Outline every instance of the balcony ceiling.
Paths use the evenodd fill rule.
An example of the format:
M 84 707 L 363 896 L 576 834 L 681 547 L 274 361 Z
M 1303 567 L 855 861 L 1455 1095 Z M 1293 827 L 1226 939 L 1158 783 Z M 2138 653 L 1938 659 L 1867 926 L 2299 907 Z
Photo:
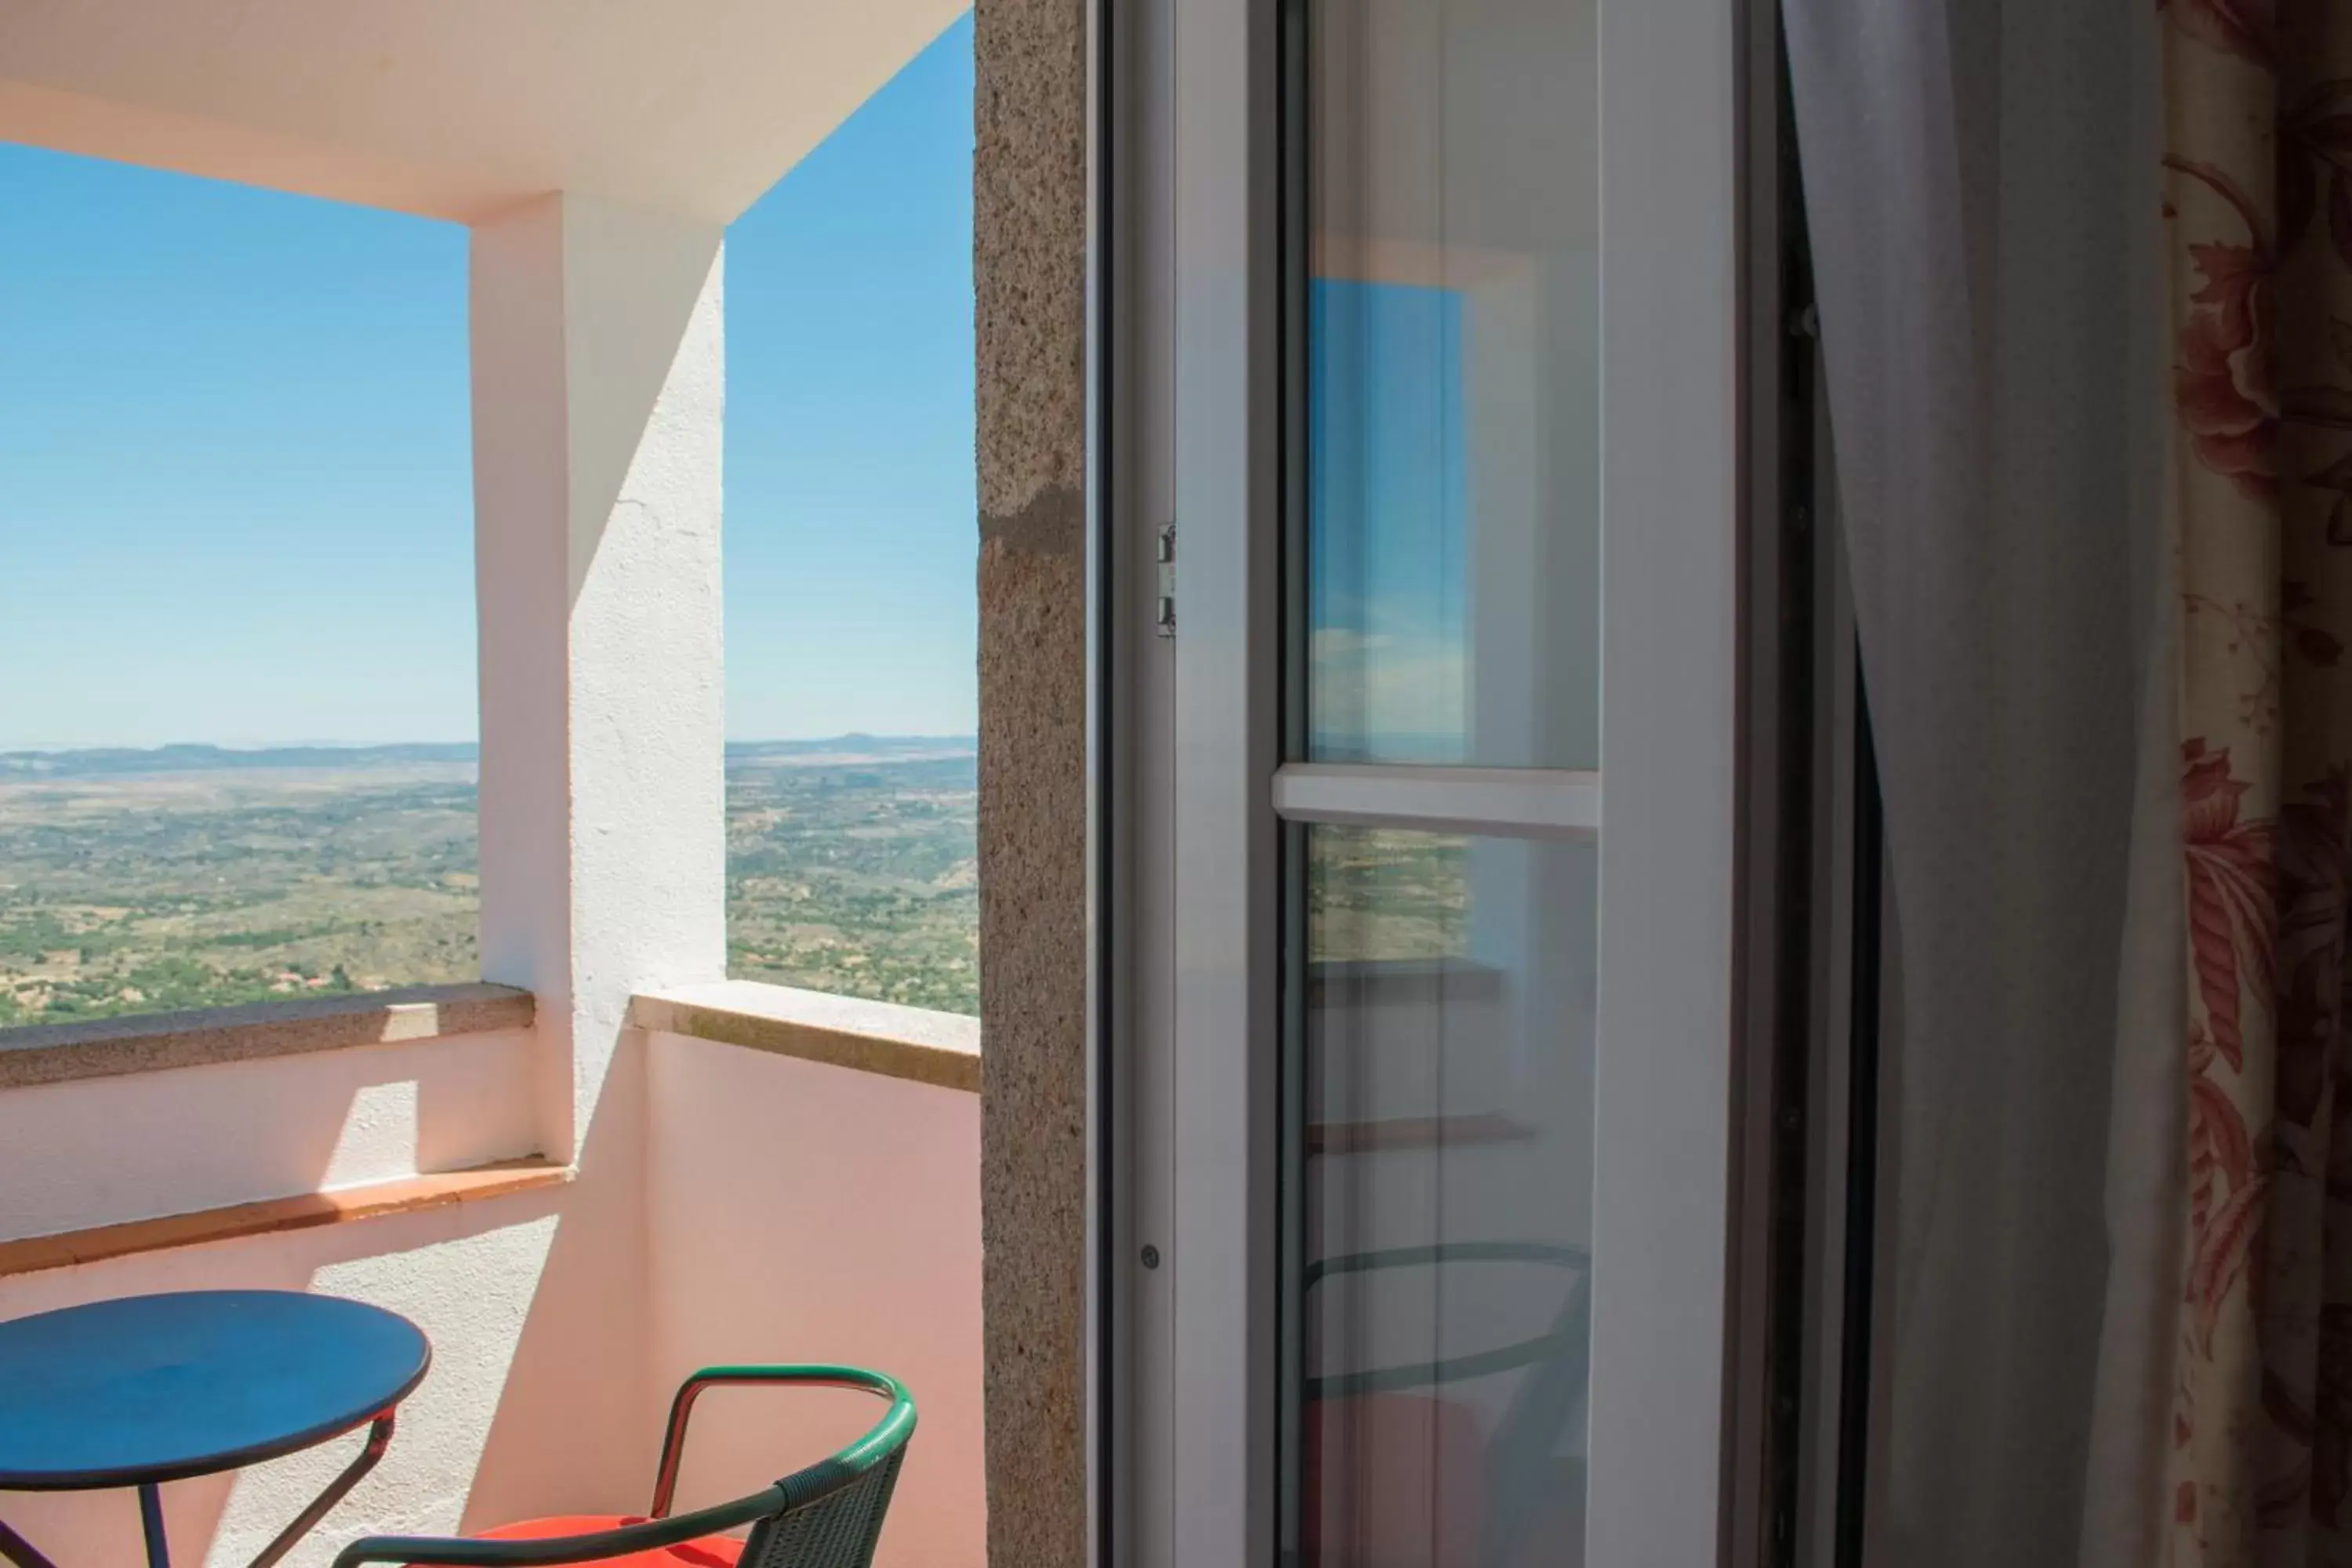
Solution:
M 0 7 L 0 139 L 470 223 L 551 190 L 586 194 L 722 222 L 733 219 L 967 7 L 965 0 L 15 0 Z

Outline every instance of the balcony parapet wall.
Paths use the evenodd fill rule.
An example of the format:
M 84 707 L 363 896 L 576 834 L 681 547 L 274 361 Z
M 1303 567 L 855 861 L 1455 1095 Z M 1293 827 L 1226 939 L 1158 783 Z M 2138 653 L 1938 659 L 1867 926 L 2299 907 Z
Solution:
M 535 1016 L 532 993 L 509 986 L 479 983 L 417 987 L 79 1022 L 0 1029 L 0 1089 L 130 1074 L 529 1027 Z
M 752 982 L 731 981 L 636 995 L 629 1019 L 638 1028 L 694 1037 L 977 1094 L 981 1087 L 980 1024 L 976 1018 Z

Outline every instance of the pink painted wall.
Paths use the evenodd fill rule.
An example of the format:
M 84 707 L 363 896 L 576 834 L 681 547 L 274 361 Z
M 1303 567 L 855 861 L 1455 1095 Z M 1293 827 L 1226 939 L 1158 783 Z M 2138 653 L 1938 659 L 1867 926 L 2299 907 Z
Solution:
M 685 1037 L 656 1034 L 648 1039 L 648 1260 L 656 1279 L 649 1333 L 658 1405 L 693 1367 L 720 1362 L 845 1362 L 891 1373 L 912 1389 L 919 1421 L 880 1546 L 881 1568 L 982 1568 L 985 1553 L 978 1095 Z M 854 1438 L 879 1412 L 877 1402 L 851 1393 L 714 1392 L 697 1414 L 681 1503 L 708 1502 L 751 1490 Z
M 540 1141 L 529 1100 L 530 1033 L 518 1029 L 18 1088 L 0 1092 L 0 1240 L 22 1237 L 465 1167 L 538 1152 Z

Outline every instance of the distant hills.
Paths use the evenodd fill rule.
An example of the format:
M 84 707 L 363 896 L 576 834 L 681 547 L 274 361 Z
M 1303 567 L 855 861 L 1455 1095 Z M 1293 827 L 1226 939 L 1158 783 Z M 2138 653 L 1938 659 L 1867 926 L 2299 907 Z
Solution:
M 472 743 L 406 744 L 362 747 L 307 746 L 243 750 L 185 742 L 151 749 L 110 748 L 47 752 L 26 751 L 0 752 L 0 779 L 81 778 L 262 769 L 352 769 L 476 762 L 478 748 Z
M 860 732 L 824 739 L 728 742 L 724 752 L 730 763 L 768 761 L 782 765 L 798 763 L 809 764 L 881 761 L 910 761 L 970 756 L 976 753 L 976 736 L 877 736 Z
M 278 769 L 352 770 L 478 762 L 479 747 L 471 742 L 346 747 L 313 745 L 244 750 L 188 742 L 160 747 L 0 752 L 0 782 Z M 725 752 L 729 762 L 787 766 L 960 757 L 973 754 L 977 743 L 971 736 L 916 737 L 852 734 L 824 739 L 728 742 Z

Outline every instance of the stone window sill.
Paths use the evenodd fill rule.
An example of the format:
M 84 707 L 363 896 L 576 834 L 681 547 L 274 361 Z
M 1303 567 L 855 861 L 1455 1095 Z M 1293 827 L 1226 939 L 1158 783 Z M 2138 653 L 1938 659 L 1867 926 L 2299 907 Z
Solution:
M 980 1026 L 976 1018 L 748 981 L 728 981 L 638 994 L 633 1001 L 629 1021 L 639 1028 L 703 1039 L 977 1094 L 981 1087 Z

